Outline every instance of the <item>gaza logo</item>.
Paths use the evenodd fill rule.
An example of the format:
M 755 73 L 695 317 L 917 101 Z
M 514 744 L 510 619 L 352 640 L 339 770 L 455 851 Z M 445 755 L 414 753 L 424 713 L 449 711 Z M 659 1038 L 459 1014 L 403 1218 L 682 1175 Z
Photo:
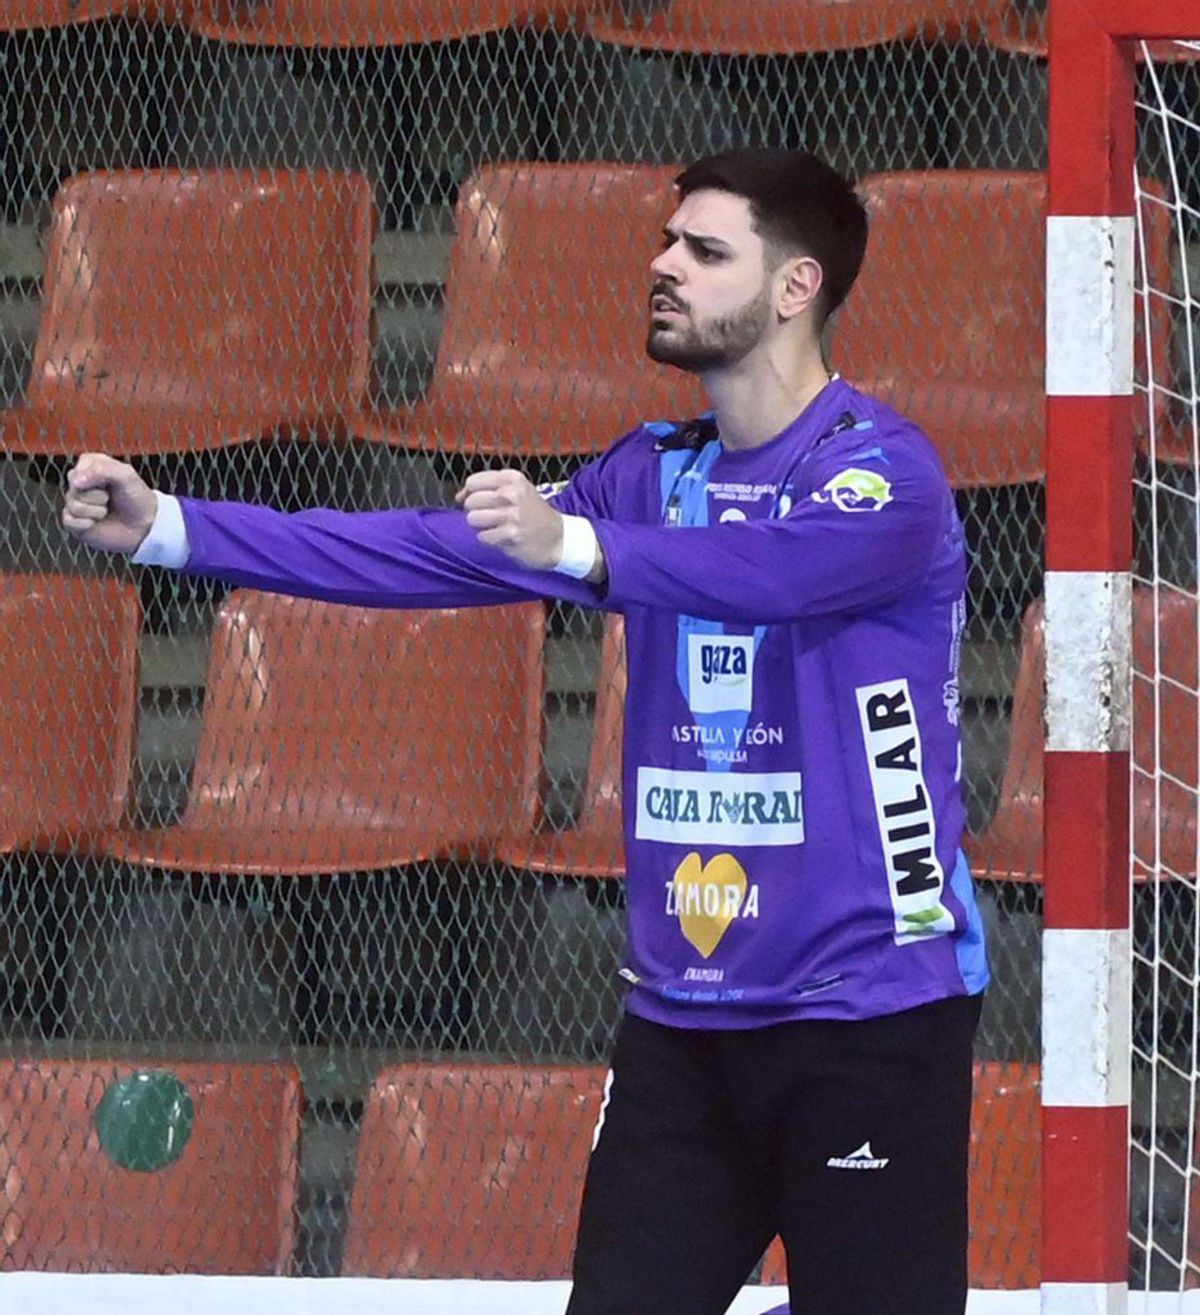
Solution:
M 688 638 L 689 706 L 694 713 L 713 713 L 731 711 L 750 711 L 753 699 L 754 636 L 719 636 L 690 634 Z
M 893 499 L 889 482 L 877 473 L 859 468 L 849 468 L 840 472 L 827 482 L 822 489 L 811 494 L 813 501 L 820 503 L 832 502 L 842 512 L 879 511 Z

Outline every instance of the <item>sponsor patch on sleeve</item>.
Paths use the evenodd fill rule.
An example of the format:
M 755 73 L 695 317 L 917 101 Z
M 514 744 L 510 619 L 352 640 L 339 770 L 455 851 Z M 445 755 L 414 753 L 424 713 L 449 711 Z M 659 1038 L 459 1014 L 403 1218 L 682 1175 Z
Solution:
M 891 485 L 880 473 L 856 467 L 850 467 L 834 475 L 820 490 L 813 492 L 812 500 L 818 503 L 832 503 L 838 510 L 849 513 L 877 512 L 893 500 Z

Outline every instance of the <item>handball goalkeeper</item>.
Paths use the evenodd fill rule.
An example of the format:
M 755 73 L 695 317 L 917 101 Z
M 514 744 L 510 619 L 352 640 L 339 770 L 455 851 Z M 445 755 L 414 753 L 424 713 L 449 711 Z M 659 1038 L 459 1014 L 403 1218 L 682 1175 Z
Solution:
M 516 470 L 490 470 L 467 478 L 453 509 L 294 513 L 156 494 L 126 463 L 89 453 L 69 472 L 62 524 L 85 545 L 260 590 L 380 607 L 460 607 L 548 597 L 624 614 L 629 661 L 623 789 L 629 915 L 628 992 L 585 1186 L 568 1315 L 722 1315 L 776 1233 L 785 1241 L 795 1315 L 963 1315 L 967 1285 L 967 1169 L 972 1040 L 988 975 L 979 916 L 962 852 L 957 667 L 965 615 L 964 533 L 936 451 L 916 426 L 826 370 L 821 333 L 854 284 L 868 242 L 866 210 L 848 182 L 808 153 L 741 149 L 697 161 L 677 178 L 679 202 L 650 266 L 648 352 L 655 361 L 699 375 L 713 409 L 698 418 L 640 424 L 558 490 L 538 490 Z

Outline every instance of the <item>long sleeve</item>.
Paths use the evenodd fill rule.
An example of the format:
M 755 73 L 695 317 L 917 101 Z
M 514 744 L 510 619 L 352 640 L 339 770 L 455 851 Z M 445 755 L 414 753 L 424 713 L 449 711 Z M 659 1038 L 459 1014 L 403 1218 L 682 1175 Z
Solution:
M 340 512 L 324 508 L 286 515 L 263 506 L 178 499 L 186 532 L 186 571 L 253 588 L 344 603 L 384 607 L 439 607 L 492 605 L 537 598 L 553 598 L 595 608 L 608 606 L 595 587 L 556 572 L 524 568 L 497 549 L 482 545 L 461 511 L 448 509 L 402 509 L 373 512 Z M 559 512 L 593 519 L 610 512 L 606 492 L 611 454 L 624 444 L 622 439 L 599 458 L 581 468 L 564 486 L 545 492 Z
M 497 550 L 481 544 L 460 510 L 410 509 L 373 512 L 342 512 L 325 509 L 286 514 L 267 507 L 236 503 L 205 502 L 184 498 L 180 499 L 190 550 L 185 570 L 242 586 L 335 602 L 382 607 L 441 607 L 489 605 L 549 597 L 598 608 L 603 603 L 594 587 L 553 572 L 525 569 Z
M 716 621 L 746 624 L 783 623 L 807 616 L 847 612 L 885 603 L 906 593 L 925 577 L 941 544 L 952 532 L 953 503 L 937 463 L 922 452 L 893 447 L 889 455 L 849 462 L 840 444 L 815 465 L 808 488 L 785 517 L 690 528 L 632 525 L 599 518 L 593 524 L 604 552 L 608 572 L 607 605 L 618 611 L 630 606 L 651 606 Z

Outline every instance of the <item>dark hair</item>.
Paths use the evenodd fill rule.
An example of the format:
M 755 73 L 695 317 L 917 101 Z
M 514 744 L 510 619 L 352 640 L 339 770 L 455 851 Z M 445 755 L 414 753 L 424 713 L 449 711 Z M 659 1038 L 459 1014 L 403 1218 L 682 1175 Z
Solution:
M 818 262 L 824 274 L 817 329 L 844 301 L 858 275 L 866 249 L 868 230 L 866 209 L 850 181 L 809 152 L 761 148 L 741 148 L 707 156 L 690 165 L 674 180 L 682 195 L 709 188 L 738 195 L 748 200 L 755 229 L 767 244 L 802 253 Z

